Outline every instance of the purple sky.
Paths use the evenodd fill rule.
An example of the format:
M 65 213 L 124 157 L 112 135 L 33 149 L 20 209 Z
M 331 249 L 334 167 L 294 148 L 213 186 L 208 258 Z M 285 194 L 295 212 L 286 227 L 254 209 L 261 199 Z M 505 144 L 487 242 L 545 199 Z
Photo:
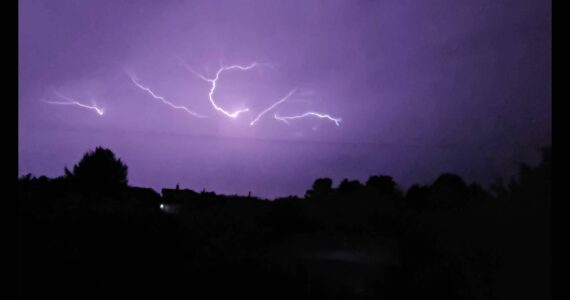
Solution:
M 499 176 L 510 176 L 519 161 L 537 163 L 539 156 L 537 149 L 551 142 L 551 7 L 549 1 L 538 0 L 328 1 L 219 1 L 19 0 L 19 174 L 62 176 L 64 166 L 72 167 L 85 152 L 99 145 L 110 148 L 128 164 L 130 184 L 156 188 L 179 186 L 192 189 L 273 197 L 304 193 L 317 177 L 331 177 L 337 185 L 343 177 L 365 181 L 369 175 L 388 174 L 406 188 L 412 183 L 430 183 L 442 172 L 456 172 L 468 180 L 487 184 Z M 225 110 L 251 109 L 232 120 L 214 108 L 207 97 L 211 85 L 182 66 L 181 61 L 208 78 L 213 78 L 219 66 L 265 64 L 247 71 L 225 71 L 218 79 L 214 96 L 217 104 Z M 198 118 L 159 101 L 135 85 L 126 72 L 134 72 L 138 82 L 175 105 L 183 105 L 207 118 Z M 343 119 L 339 127 L 329 120 L 312 117 L 281 122 L 273 115 L 290 116 L 309 111 L 319 112 Z M 292 96 L 250 126 L 251 120 L 294 88 L 298 88 Z M 104 108 L 104 115 L 80 106 L 50 104 L 70 101 L 56 93 L 86 104 Z

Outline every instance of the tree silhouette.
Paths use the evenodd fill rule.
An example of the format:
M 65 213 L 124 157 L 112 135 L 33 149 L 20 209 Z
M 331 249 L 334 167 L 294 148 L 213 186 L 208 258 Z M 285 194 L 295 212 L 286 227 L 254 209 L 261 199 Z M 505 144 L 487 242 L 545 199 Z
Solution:
M 491 188 L 496 196 L 500 199 L 506 201 L 513 201 L 522 204 L 530 204 L 549 205 L 552 198 L 552 152 L 551 147 L 546 147 L 541 149 L 542 155 L 542 162 L 537 166 L 530 166 L 523 163 L 519 165 L 519 174 L 507 185 L 501 180 L 495 183 Z
M 397 185 L 391 176 L 370 176 L 365 185 L 369 188 L 375 189 L 381 196 L 400 196 L 402 192 L 398 189 Z
M 466 203 L 468 196 L 468 188 L 463 179 L 459 175 L 447 173 L 444 173 L 438 177 L 436 181 L 431 185 L 430 190 L 429 202 L 433 207 L 442 208 L 452 208 L 461 207 Z
M 358 181 L 356 180 L 352 180 L 344 179 L 340 184 L 338 188 L 338 191 L 342 194 L 350 194 L 354 193 L 358 191 L 362 188 L 362 184 Z
M 317 178 L 304 198 L 292 196 L 266 201 L 253 196 L 224 195 L 203 191 L 199 193 L 185 189 L 165 189 L 160 194 L 149 188 L 128 186 L 127 167 L 111 150 L 99 147 L 88 153 L 72 168 L 65 168 L 63 177 L 52 178 L 29 174 L 20 176 L 18 182 L 21 288 L 27 299 L 35 299 L 47 293 L 59 293 L 61 282 L 68 283 L 63 292 L 76 298 L 97 283 L 102 286 L 101 293 L 115 292 L 131 298 L 150 295 L 157 298 L 171 299 L 175 293 L 210 294 L 214 291 L 263 296 L 275 290 L 285 290 L 287 294 L 277 299 L 301 298 L 402 299 L 425 297 L 444 299 L 516 298 L 549 299 L 551 276 L 551 150 L 544 150 L 542 163 L 537 166 L 522 165 L 519 173 L 509 185 L 499 184 L 494 195 L 477 183 L 467 184 L 458 174 L 442 174 L 432 184 L 412 186 L 404 193 L 391 176 L 372 176 L 363 184 L 357 180 L 346 179 L 334 186 L 331 178 Z M 176 203 L 180 208 L 174 217 L 160 209 L 160 205 Z M 194 282 L 197 288 L 186 290 L 186 282 Z M 357 285 L 352 286 L 353 278 L 358 278 Z
M 89 152 L 84 155 L 80 162 L 73 167 L 73 172 L 69 172 L 69 170 L 65 169 L 65 176 L 73 181 L 78 187 L 91 192 L 97 191 L 106 192 L 115 190 L 119 188 L 126 187 L 128 183 L 127 174 L 128 176 L 128 168 L 121 160 L 116 158 L 114 153 L 110 150 L 102 147 L 98 147 L 93 151 Z
M 311 191 L 310 189 L 306 193 L 308 197 L 312 197 L 329 196 L 332 191 L 332 179 L 328 178 L 319 178 L 314 181 Z
M 421 186 L 417 184 L 415 184 L 409 188 L 407 192 L 405 197 L 407 205 L 411 208 L 417 210 L 426 210 L 429 206 L 427 200 L 429 193 L 429 187 L 425 186 Z

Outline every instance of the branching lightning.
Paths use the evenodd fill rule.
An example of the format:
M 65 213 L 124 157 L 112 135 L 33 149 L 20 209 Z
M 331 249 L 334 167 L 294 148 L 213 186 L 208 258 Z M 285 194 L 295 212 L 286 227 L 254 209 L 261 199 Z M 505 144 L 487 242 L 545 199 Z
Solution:
M 245 108 L 232 112 L 226 111 L 216 103 L 213 96 L 216 89 L 218 80 L 224 71 L 237 70 L 246 71 L 254 68 L 260 66 L 260 64 L 256 62 L 252 63 L 252 64 L 245 66 L 238 65 L 222 66 L 216 73 L 214 78 L 209 78 L 197 72 L 185 64 L 182 65 L 188 69 L 188 70 L 201 79 L 211 84 L 211 87 L 208 96 L 210 102 L 214 108 L 216 110 L 233 119 L 237 118 L 239 114 L 249 111 L 249 108 Z
M 163 97 L 156 94 L 149 88 L 142 85 L 138 82 L 136 76 L 133 72 L 127 71 L 127 73 L 131 80 L 137 87 L 151 95 L 151 97 L 160 101 L 166 104 L 175 109 L 183 110 L 189 114 L 196 117 L 201 118 L 205 118 L 205 116 L 199 114 L 191 110 L 184 106 L 178 105 L 176 105 L 167 100 Z
M 215 110 L 232 119 L 236 119 L 240 114 L 251 111 L 248 107 L 243 108 L 233 111 L 224 110 L 215 100 L 214 95 L 218 86 L 218 81 L 224 72 L 233 70 L 248 71 L 254 68 L 264 65 L 274 67 L 269 64 L 262 64 L 255 62 L 248 65 L 233 65 L 225 66 L 221 65 L 219 69 L 215 72 L 215 76 L 209 77 L 198 72 L 188 65 L 179 57 L 180 65 L 184 67 L 194 75 L 200 79 L 210 84 L 210 88 L 208 92 L 208 99 L 210 103 Z M 320 119 L 325 119 L 334 122 L 336 126 L 340 127 L 342 119 L 333 117 L 328 114 L 309 111 L 299 115 L 283 116 L 279 116 L 276 112 L 273 117 L 279 121 L 289 124 L 290 120 L 312 117 L 316 117 Z M 192 111 L 184 106 L 174 104 L 170 102 L 163 97 L 156 94 L 149 88 L 139 83 L 134 73 L 126 71 L 132 81 L 136 86 L 149 94 L 154 98 L 166 104 L 175 109 L 181 109 L 194 116 L 203 118 L 204 116 Z M 288 100 L 298 89 L 295 87 L 285 96 L 268 107 L 257 115 L 249 124 L 251 126 L 255 125 L 264 115 L 273 110 L 278 106 Z M 309 95 L 314 93 L 314 91 L 307 92 L 307 89 L 301 92 Z
M 65 100 L 66 101 L 43 101 L 49 104 L 58 105 L 71 105 L 89 109 L 95 111 L 101 117 L 104 113 L 104 109 L 100 108 L 95 105 L 86 105 L 66 96 L 65 96 L 58 92 L 54 92 L 57 96 Z
M 335 123 L 336 126 L 340 126 L 340 122 L 343 120 L 340 118 L 334 118 L 327 114 L 323 114 L 314 112 L 307 112 L 300 115 L 286 116 L 279 116 L 276 114 L 274 114 L 274 118 L 278 120 L 282 121 L 288 124 L 288 120 L 304 118 L 306 117 L 313 116 L 323 119 L 327 119 Z
M 280 104 L 284 102 L 294 94 L 297 89 L 298 88 L 294 88 L 284 97 L 278 101 L 273 104 L 269 107 L 260 113 L 254 120 L 250 122 L 250 126 L 253 126 L 262 116 L 276 107 Z

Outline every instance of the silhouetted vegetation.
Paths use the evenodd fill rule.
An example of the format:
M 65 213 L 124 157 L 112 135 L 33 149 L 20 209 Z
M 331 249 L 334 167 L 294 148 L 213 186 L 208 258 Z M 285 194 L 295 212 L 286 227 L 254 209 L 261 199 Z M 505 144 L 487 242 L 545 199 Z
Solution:
M 80 162 L 73 167 L 73 173 L 65 168 L 65 176 L 68 181 L 73 182 L 73 186 L 79 189 L 90 193 L 109 192 L 114 192 L 127 186 L 128 182 L 127 176 L 128 172 L 127 166 L 122 163 L 120 159 L 116 159 L 114 154 L 111 150 L 98 147 L 93 152 L 89 152 L 84 155 Z
M 489 192 L 476 183 L 467 183 L 457 174 L 442 174 L 430 185 L 414 185 L 405 191 L 388 175 L 373 175 L 363 184 L 356 180 L 343 179 L 336 188 L 330 178 L 318 178 L 303 198 L 293 196 L 269 201 L 249 196 L 231 196 L 185 189 L 163 189 L 161 195 L 152 189 L 128 186 L 127 167 L 108 149 L 98 148 L 85 155 L 72 171 L 64 169 L 64 176 L 55 178 L 24 176 L 18 179 L 20 243 L 20 292 L 23 299 L 57 297 L 85 299 L 153 297 L 157 299 L 184 298 L 220 298 L 224 296 L 271 299 L 323 298 L 332 299 L 550 299 L 552 170 L 551 149 L 544 149 L 542 162 L 537 166 L 521 165 L 519 175 L 507 184 L 496 182 Z

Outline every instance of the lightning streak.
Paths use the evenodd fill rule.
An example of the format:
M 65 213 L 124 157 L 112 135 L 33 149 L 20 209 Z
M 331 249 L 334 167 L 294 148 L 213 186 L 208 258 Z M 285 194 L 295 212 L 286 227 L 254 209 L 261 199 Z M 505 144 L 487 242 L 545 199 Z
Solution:
M 223 72 L 233 70 L 247 71 L 262 65 L 256 62 L 250 64 L 245 66 L 239 65 L 221 66 L 216 72 L 214 77 L 210 78 L 196 71 L 188 65 L 178 56 L 179 63 L 197 77 L 206 82 L 210 83 L 211 85 L 208 95 L 209 100 L 214 109 L 233 119 L 237 118 L 239 114 L 249 111 L 249 108 L 245 108 L 232 112 L 227 111 L 218 105 L 214 99 L 214 95 L 219 78 Z M 286 116 L 280 116 L 274 114 L 275 119 L 289 124 L 289 120 L 305 118 L 311 116 L 332 121 L 335 125 L 340 127 L 341 118 L 335 118 L 327 114 L 325 114 L 309 111 L 300 115 Z M 296 92 L 297 88 L 294 88 L 284 97 L 279 100 L 257 115 L 249 124 L 251 126 L 255 125 L 261 117 L 279 105 L 286 101 Z M 313 94 L 315 91 L 304 91 L 303 94 Z M 273 67 L 272 65 L 268 65 L 269 67 Z
M 216 103 L 213 96 L 216 89 L 218 80 L 224 71 L 237 70 L 246 71 L 256 67 L 260 66 L 260 63 L 255 62 L 246 66 L 236 65 L 226 66 L 222 66 L 216 73 L 214 78 L 209 78 L 197 72 L 185 64 L 183 64 L 188 70 L 201 79 L 211 84 L 211 87 L 208 96 L 210 102 L 214 108 L 216 110 L 222 113 L 228 117 L 235 119 L 238 115 L 244 112 L 248 112 L 249 108 L 240 109 L 236 111 L 232 112 L 226 111 Z
M 254 120 L 250 122 L 250 126 L 253 126 L 263 115 L 276 107 L 280 104 L 284 102 L 290 97 L 292 96 L 297 89 L 298 88 L 294 88 L 284 97 L 260 113 Z
M 278 120 L 282 121 L 288 124 L 288 120 L 304 118 L 306 117 L 313 116 L 324 119 L 327 119 L 334 122 L 336 126 L 340 126 L 340 122 L 343 120 L 340 118 L 334 118 L 327 114 L 323 114 L 314 112 L 307 112 L 301 115 L 285 116 L 281 117 L 276 114 L 274 114 L 274 118 Z
M 137 87 L 151 95 L 151 97 L 160 101 L 166 104 L 175 109 L 178 109 L 183 110 L 189 114 L 196 117 L 201 118 L 205 118 L 205 116 L 199 114 L 191 110 L 184 106 L 174 104 L 163 97 L 156 94 L 149 88 L 142 85 L 137 81 L 136 75 L 132 72 L 127 72 L 131 80 Z
M 49 104 L 58 105 L 69 105 L 78 106 L 84 108 L 85 108 L 96 111 L 96 113 L 100 116 L 104 115 L 104 110 L 94 105 L 92 106 L 81 103 L 75 100 L 61 94 L 57 92 L 54 93 L 57 94 L 55 95 L 67 101 L 43 101 Z

